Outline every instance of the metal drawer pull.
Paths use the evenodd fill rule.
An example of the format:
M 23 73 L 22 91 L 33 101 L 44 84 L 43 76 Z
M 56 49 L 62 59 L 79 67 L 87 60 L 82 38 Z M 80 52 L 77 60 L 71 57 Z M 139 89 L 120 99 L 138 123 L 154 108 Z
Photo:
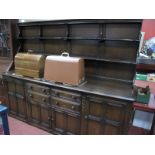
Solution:
M 32 90 L 33 87 L 32 86 L 28 86 L 30 87 L 28 88 Z
M 48 120 L 54 121 L 54 118 L 50 117 L 48 117 Z
M 57 92 L 54 93 L 56 94 L 54 95 L 59 96 L 59 93 Z
M 46 102 L 46 99 L 44 98 L 41 100 L 44 102 Z
M 85 119 L 88 119 L 88 116 L 84 116 Z
M 75 106 L 70 107 L 74 110 L 75 108 Z
M 74 96 L 70 96 L 73 98 L 71 99 L 76 99 L 76 97 Z
M 46 89 L 42 89 L 42 92 L 45 93 L 46 93 Z
M 59 105 L 59 103 L 57 102 L 54 103 L 57 105 Z

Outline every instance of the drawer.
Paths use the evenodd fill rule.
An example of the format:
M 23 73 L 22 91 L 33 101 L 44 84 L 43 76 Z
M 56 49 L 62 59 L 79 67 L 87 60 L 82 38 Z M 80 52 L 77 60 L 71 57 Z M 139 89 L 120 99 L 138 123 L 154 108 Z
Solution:
M 28 101 L 32 101 L 37 103 L 41 103 L 42 105 L 42 103 L 47 105 L 48 104 L 49 106 L 50 102 L 50 97 L 48 96 L 43 95 L 35 93 L 28 92 Z
M 70 101 L 81 103 L 81 95 L 79 94 L 68 91 L 61 90 L 57 89 L 52 89 L 51 91 L 51 95 L 55 97 L 66 99 Z
M 69 101 L 64 99 L 53 97 L 52 98 L 52 105 L 58 107 L 70 110 L 80 112 L 81 110 L 81 104 L 76 102 Z
M 31 92 L 37 92 L 45 95 L 49 95 L 50 94 L 49 91 L 50 93 L 50 88 L 46 87 L 47 86 L 42 86 L 35 84 L 28 83 L 27 86 L 28 91 Z

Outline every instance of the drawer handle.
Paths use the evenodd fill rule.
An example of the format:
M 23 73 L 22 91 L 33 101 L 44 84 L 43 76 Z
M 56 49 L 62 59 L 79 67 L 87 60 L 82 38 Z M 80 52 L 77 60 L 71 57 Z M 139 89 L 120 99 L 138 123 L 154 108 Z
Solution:
M 75 108 L 75 106 L 70 107 L 74 110 Z
M 56 94 L 54 95 L 59 96 L 59 93 L 57 92 L 54 93 Z
M 56 101 L 55 104 L 58 105 L 59 105 L 59 102 Z
M 29 96 L 31 99 L 33 97 L 31 93 Z
M 76 97 L 74 96 L 72 96 L 72 99 L 76 99 Z
M 49 122 L 50 121 L 54 121 L 54 118 L 50 117 L 48 117 Z
M 32 90 L 33 87 L 32 86 L 28 86 L 30 87 L 28 88 Z
M 85 119 L 88 119 L 88 116 L 84 116 Z
M 45 93 L 46 93 L 46 89 L 42 89 L 42 92 Z
M 46 99 L 44 98 L 41 100 L 44 102 L 46 102 Z

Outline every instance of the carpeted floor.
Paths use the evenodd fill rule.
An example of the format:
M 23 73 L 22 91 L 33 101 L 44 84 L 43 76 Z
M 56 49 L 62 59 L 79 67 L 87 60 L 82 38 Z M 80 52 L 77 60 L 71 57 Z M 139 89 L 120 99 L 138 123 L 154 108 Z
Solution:
M 9 122 L 10 134 L 13 135 L 49 135 L 51 134 L 45 131 L 35 127 L 23 122 L 11 117 L 8 117 Z M 141 128 L 136 127 L 132 126 L 129 129 L 128 135 L 148 135 L 149 133 L 149 132 Z
M 8 117 L 10 132 L 11 135 L 49 135 L 51 134 L 45 131 L 35 127 L 23 122 L 11 117 Z

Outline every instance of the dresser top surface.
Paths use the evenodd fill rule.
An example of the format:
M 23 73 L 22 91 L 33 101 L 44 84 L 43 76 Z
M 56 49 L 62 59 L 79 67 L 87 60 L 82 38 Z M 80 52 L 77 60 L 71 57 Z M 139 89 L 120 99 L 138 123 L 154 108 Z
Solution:
M 92 95 L 96 95 L 113 98 L 125 100 L 129 101 L 133 101 L 135 100 L 133 95 L 132 94 L 132 85 L 124 82 L 115 82 L 111 80 L 102 80 L 91 78 L 86 78 L 85 82 L 78 86 L 73 86 L 60 84 L 52 82 L 45 81 L 41 79 L 33 79 L 31 78 L 18 76 L 11 72 L 7 72 L 9 73 L 3 74 L 5 79 L 5 75 L 6 76 L 12 77 L 17 79 L 22 80 L 29 82 L 33 82 L 37 84 L 43 84 L 43 85 L 56 87 L 61 89 L 65 89 L 73 91 L 81 92 L 82 93 L 86 93 Z

